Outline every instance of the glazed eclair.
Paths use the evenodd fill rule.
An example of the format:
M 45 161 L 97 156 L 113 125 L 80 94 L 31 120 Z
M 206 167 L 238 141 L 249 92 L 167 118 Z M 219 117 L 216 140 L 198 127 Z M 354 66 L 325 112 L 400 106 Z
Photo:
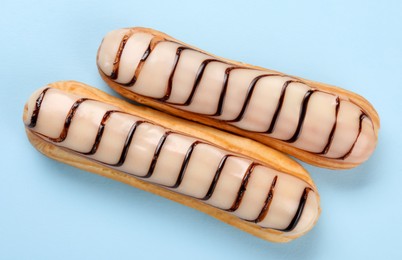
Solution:
M 336 87 L 225 59 L 215 56 L 181 42 L 163 33 L 150 29 L 136 27 L 112 31 L 105 36 L 98 51 L 97 65 L 103 79 L 115 90 L 124 96 L 133 100 L 187 119 L 193 120 L 241 135 L 268 145 L 314 165 L 335 169 L 355 167 L 369 158 L 376 146 L 379 127 L 379 117 L 371 104 L 359 95 Z
M 134 106 L 96 89 L 74 81 L 52 83 L 34 92 L 25 105 L 23 118 L 29 140 L 38 150 L 47 156 L 65 163 L 112 178 L 194 208 L 261 238 L 276 242 L 286 242 L 298 237 L 310 230 L 316 222 L 320 214 L 319 197 L 316 187 L 307 173 L 299 164 L 279 152 L 253 141 L 205 126 L 179 119 L 145 107 Z

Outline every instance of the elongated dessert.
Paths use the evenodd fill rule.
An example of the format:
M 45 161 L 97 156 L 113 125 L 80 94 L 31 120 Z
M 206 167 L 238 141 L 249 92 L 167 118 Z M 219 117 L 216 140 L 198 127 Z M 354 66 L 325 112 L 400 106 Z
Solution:
M 371 104 L 359 95 L 336 87 L 291 76 L 282 73 L 221 58 L 181 42 L 163 33 L 151 29 L 141 28 L 118 29 L 107 34 L 103 40 L 98 52 L 97 63 L 101 76 L 111 87 L 124 96 L 133 100 L 187 119 L 193 120 L 241 135 L 268 145 L 317 166 L 338 169 L 355 167 L 369 158 L 376 145 L 379 126 L 379 117 Z
M 320 211 L 317 189 L 306 171 L 297 163 L 279 152 L 253 141 L 205 126 L 190 122 L 161 113 L 145 107 L 134 106 L 98 90 L 77 82 L 70 81 L 52 83 L 34 92 L 26 104 L 23 117 L 28 137 L 33 146 L 47 156 L 62 162 L 120 181 L 197 209 L 227 223 L 264 239 L 277 242 L 286 242 L 298 237 L 310 230 L 317 221 Z

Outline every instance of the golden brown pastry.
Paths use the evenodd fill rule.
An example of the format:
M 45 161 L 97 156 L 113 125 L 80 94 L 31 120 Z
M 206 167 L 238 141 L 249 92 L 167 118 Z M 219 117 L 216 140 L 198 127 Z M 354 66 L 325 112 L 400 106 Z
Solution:
M 208 127 L 173 117 L 145 107 L 134 106 L 96 89 L 74 81 L 52 83 L 34 92 L 25 106 L 23 118 L 28 137 L 33 146 L 47 156 L 57 160 L 131 185 L 194 208 L 261 238 L 276 242 L 286 242 L 298 237 L 310 230 L 316 222 L 320 212 L 318 192 L 307 172 L 297 163 L 279 152 L 253 141 Z
M 376 145 L 379 126 L 379 117 L 370 103 L 357 94 L 332 86 L 221 58 L 181 42 L 163 33 L 151 29 L 139 28 L 114 30 L 106 35 L 98 51 L 97 64 L 103 79 L 115 90 L 124 96 L 133 100 L 187 119 L 193 120 L 225 130 L 259 141 L 314 165 L 329 168 L 350 168 L 358 165 L 368 159 Z

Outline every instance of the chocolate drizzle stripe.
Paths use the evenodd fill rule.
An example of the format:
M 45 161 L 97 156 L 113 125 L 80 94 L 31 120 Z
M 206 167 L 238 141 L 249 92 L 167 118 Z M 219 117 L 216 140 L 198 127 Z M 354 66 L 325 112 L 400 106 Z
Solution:
M 265 75 L 260 75 L 254 78 L 251 82 L 247 91 L 246 97 L 240 112 L 236 118 L 232 120 L 224 120 L 227 122 L 238 122 L 242 120 L 249 104 L 254 92 L 256 84 L 257 84 L 259 80 L 266 77 L 275 76 L 280 76 L 277 74 L 263 74 Z
M 298 82 L 293 80 L 289 80 L 285 82 L 282 87 L 280 96 L 273 116 L 271 120 L 270 125 L 268 129 L 265 133 L 270 134 L 274 131 L 276 124 L 278 118 L 282 108 L 287 89 L 290 83 L 296 82 Z
M 309 192 L 313 190 L 307 186 L 304 190 L 299 202 L 299 204 L 295 214 L 289 225 L 284 229 L 276 229 L 283 232 L 289 232 L 293 230 L 297 225 L 299 222 L 303 212 L 305 206 L 307 201 Z
M 180 185 L 183 179 L 192 154 L 196 146 L 202 142 L 199 141 L 195 141 L 188 149 L 183 161 L 179 174 L 176 181 L 174 185 L 168 187 L 173 188 L 178 188 Z
M 42 102 L 46 94 L 46 93 L 50 88 L 48 87 L 44 89 L 38 97 L 35 103 L 35 107 L 32 114 L 30 122 L 31 123 L 27 126 L 30 128 L 32 128 L 36 126 L 37 121 L 39 114 Z
M 273 199 L 275 188 L 278 177 L 279 176 L 275 176 L 273 179 L 271 186 L 268 193 L 263 207 L 258 216 L 253 222 L 258 223 L 264 220 L 269 210 L 271 203 Z
M 128 152 L 130 146 L 135 133 L 139 125 L 143 124 L 144 123 L 148 123 L 145 121 L 136 121 L 132 126 L 130 129 L 125 141 L 121 154 L 119 160 L 116 164 L 108 164 L 111 166 L 118 167 L 123 165 L 126 159 Z
M 213 179 L 209 188 L 206 194 L 201 200 L 209 200 L 211 197 L 215 189 L 220 177 L 222 171 L 226 163 L 228 158 L 233 155 L 225 155 L 221 160 L 219 164 Z
M 316 90 L 311 89 L 307 91 L 303 99 L 300 111 L 299 119 L 298 122 L 297 127 L 294 134 L 290 139 L 286 140 L 285 141 L 285 142 L 292 143 L 296 141 L 299 137 L 300 133 L 301 133 L 305 117 L 307 112 L 308 106 L 309 101 L 312 95 Z
M 168 83 L 166 89 L 166 91 L 164 97 L 163 97 L 158 100 L 164 101 L 168 100 L 170 97 L 172 89 L 172 86 L 173 80 L 176 70 L 178 64 L 181 56 L 182 51 L 187 50 L 185 49 L 190 49 L 189 47 L 181 46 L 177 48 L 173 66 L 172 70 L 169 76 Z
M 317 154 L 327 154 L 332 144 L 332 143 L 336 129 L 337 125 L 337 121 L 340 105 L 340 99 L 337 95 L 336 100 L 335 117 L 333 126 L 332 128 L 326 145 L 320 153 Z
M 351 147 L 348 152 L 344 155 L 336 159 L 340 159 L 344 160 L 348 157 L 349 157 L 353 150 L 360 136 L 362 129 L 362 123 L 365 117 L 366 119 L 367 115 L 362 111 L 360 116 L 359 119 L 359 130 L 354 142 L 353 143 Z
M 231 71 L 233 70 L 240 69 L 244 69 L 241 67 L 230 67 L 225 70 L 224 79 L 223 81 L 222 88 L 218 102 L 217 109 L 215 113 L 208 116 L 221 116 L 223 111 L 223 106 L 227 91 L 230 74 Z
M 212 62 L 216 62 L 219 60 L 213 59 L 207 59 L 202 62 L 197 72 L 193 86 L 190 94 L 188 98 L 183 105 L 186 106 L 190 105 L 192 103 L 193 99 L 194 96 L 197 90 L 202 77 L 207 66 L 209 64 Z
M 155 47 L 158 42 L 157 43 L 153 43 L 153 41 L 151 40 L 146 50 L 140 60 L 134 72 L 134 74 L 131 80 L 127 83 L 121 84 L 124 86 L 129 87 L 133 86 L 136 82 L 143 66 L 145 62 L 149 56 L 152 50 L 152 46 L 154 46 Z
M 114 80 L 118 78 L 118 74 L 120 62 L 121 56 L 123 52 L 125 46 L 129 38 L 129 36 L 128 35 L 124 35 L 120 43 L 115 59 L 113 63 L 113 67 L 112 72 L 110 76 L 110 78 Z
M 91 155 L 95 154 L 97 150 L 104 132 L 105 125 L 109 118 L 110 118 L 111 114 L 115 112 L 120 112 L 118 111 L 110 110 L 112 111 L 107 111 L 104 115 L 99 126 L 95 140 L 93 145 L 90 151 L 82 154 L 87 155 Z
M 59 137 L 56 138 L 48 137 L 52 142 L 57 142 L 55 143 L 62 142 L 66 139 L 72 119 L 74 116 L 77 110 L 82 103 L 92 99 L 84 98 L 80 98 L 82 99 L 78 99 L 72 106 L 65 120 L 65 122 L 62 131 L 59 136 Z
M 155 150 L 148 172 L 145 176 L 141 177 L 144 178 L 150 178 L 152 175 L 154 171 L 160 153 L 167 138 L 171 133 L 169 130 L 167 133 L 166 131 L 160 139 Z
M 236 211 L 239 207 L 242 201 L 244 194 L 246 191 L 249 180 L 250 177 L 254 169 L 258 164 L 257 164 L 253 162 L 248 168 L 243 178 L 240 186 L 238 192 L 237 196 L 234 202 L 230 208 L 226 210 L 229 212 L 233 212 Z

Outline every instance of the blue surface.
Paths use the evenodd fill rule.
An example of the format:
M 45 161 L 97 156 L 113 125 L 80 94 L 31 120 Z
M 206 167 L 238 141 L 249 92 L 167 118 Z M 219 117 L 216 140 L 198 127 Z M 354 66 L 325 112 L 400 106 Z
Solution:
M 219 259 L 401 259 L 402 177 L 401 150 L 402 40 L 402 1 L 257 1 L 250 5 L 247 1 L 233 1 L 229 4 L 212 1 L 183 2 L 179 1 L 106 1 L 102 4 L 97 1 L 20 1 L 2 0 L 0 10 L 1 41 L 0 46 L 1 95 L 2 101 L 0 113 L 1 162 L 0 185 L 0 259 L 159 259 L 163 257 L 170 259 Z M 154 27 L 184 41 L 221 56 L 282 71 L 291 74 L 344 87 L 365 96 L 378 109 L 382 122 L 378 147 L 370 160 L 356 169 L 345 171 L 332 171 L 306 166 L 319 188 L 323 210 L 319 222 L 309 234 L 289 244 L 274 244 L 256 238 L 197 211 L 117 182 L 55 162 L 38 153 L 26 139 L 21 118 L 24 102 L 35 89 L 52 81 L 72 79 L 84 82 L 110 92 L 99 76 L 95 64 L 95 54 L 102 38 L 109 30 L 130 26 Z

